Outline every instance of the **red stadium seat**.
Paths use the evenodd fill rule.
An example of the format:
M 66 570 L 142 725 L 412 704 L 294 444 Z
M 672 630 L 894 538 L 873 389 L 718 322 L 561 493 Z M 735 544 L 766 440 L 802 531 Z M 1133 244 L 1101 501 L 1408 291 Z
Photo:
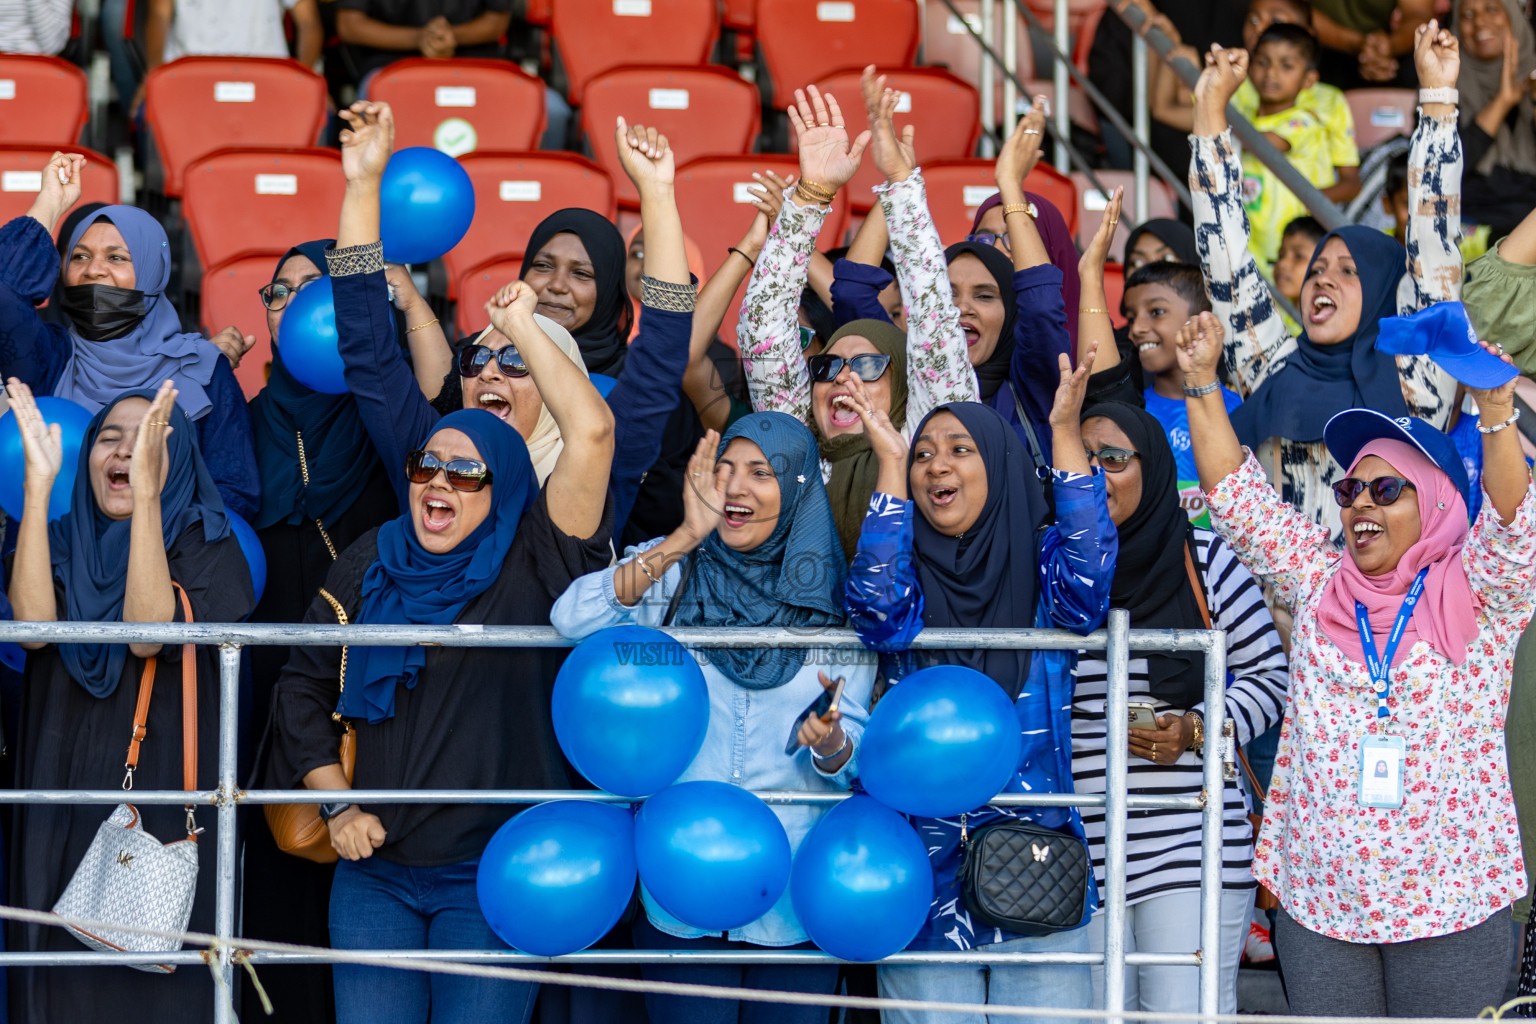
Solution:
M 396 125 L 396 148 L 427 145 L 455 157 L 476 150 L 518 151 L 535 149 L 546 125 L 545 84 L 506 60 L 411 58 L 393 63 L 380 70 L 368 89 L 370 98 L 392 104 Z
M 522 262 L 521 258 L 498 258 L 470 269 L 460 279 L 457 286 L 458 301 L 455 318 L 455 326 L 459 336 L 476 335 L 489 323 L 483 306 L 503 287 L 518 278 Z
M 282 252 L 296 243 L 335 234 L 345 187 L 339 152 L 330 149 L 280 150 L 246 149 L 217 151 L 193 163 L 185 173 L 183 212 L 201 261 L 206 266 L 224 262 L 237 253 L 254 249 Z
M 693 66 L 705 64 L 717 35 L 716 0 L 561 0 L 553 5 L 552 33 L 568 78 L 569 98 L 573 105 L 581 106 L 587 84 L 598 74 L 619 66 L 637 64 Z
M 479 152 L 465 155 L 460 161 L 473 181 L 477 214 L 461 243 L 443 257 L 450 299 L 458 299 L 458 282 L 469 269 L 496 258 L 520 256 L 534 226 L 551 212 L 568 207 L 582 207 L 595 210 L 612 219 L 618 214 L 614 186 L 606 171 L 582 157 L 565 153 L 503 153 Z
M 1414 90 L 1390 88 L 1351 89 L 1344 93 L 1353 117 L 1356 146 L 1362 153 L 1395 136 L 1411 136 L 1416 123 L 1417 96 Z
M 547 27 L 551 22 L 553 15 L 553 0 L 528 0 L 523 20 L 532 26 Z
M 958 18 L 943 2 L 926 4 L 923 21 L 923 63 L 927 66 L 945 68 L 978 89 L 981 83 L 981 66 L 983 51 L 967 27 L 967 22 L 979 32 L 982 28 L 981 6 L 984 0 L 952 0 L 962 15 Z M 1017 42 L 1017 73 L 1021 79 L 1033 78 L 1033 53 L 1028 41 L 1027 22 L 1020 16 L 1015 38 Z M 989 42 L 999 54 L 1003 52 L 1004 21 L 1001 15 L 994 20 L 994 28 Z
M 910 123 L 916 126 L 915 144 L 921 160 L 969 158 L 973 155 L 981 132 L 979 116 L 979 95 L 973 87 L 948 71 L 928 68 L 909 68 L 886 71 L 887 85 L 904 93 L 896 114 L 897 131 Z M 875 201 L 871 188 L 884 180 L 867 154 L 859 172 L 849 184 L 847 193 L 856 211 L 868 211 Z M 861 96 L 859 80 L 862 68 L 849 68 L 824 78 L 816 84 L 824 92 L 830 91 L 839 98 Z M 860 130 L 868 124 L 859 99 L 860 113 L 852 113 L 844 107 L 845 118 Z
M 55 150 L 54 146 L 0 145 L 0 224 L 27 213 L 42 186 L 42 172 Z M 118 168 L 107 156 L 82 147 L 71 147 L 69 151 L 78 153 L 87 159 L 82 177 L 82 194 L 80 202 L 115 204 L 120 200 Z
M 1110 249 L 1111 257 L 1123 255 L 1131 228 L 1151 218 L 1177 218 L 1177 197 L 1166 184 L 1154 176 L 1149 179 L 1149 208 L 1145 212 L 1135 209 L 1135 174 L 1129 171 L 1096 170 L 1094 174 L 1109 194 L 1102 194 L 1092 186 L 1086 174 L 1074 171 L 1070 176 L 1079 193 L 1079 215 L 1076 239 L 1080 248 L 1086 248 L 1097 231 L 1110 197 L 1117 186 L 1125 188 L 1121 215 Z
M 756 0 L 722 0 L 722 27 L 751 34 L 756 29 Z
M 588 83 L 580 120 L 596 161 L 608 171 L 617 187 L 620 204 L 636 210 L 640 199 L 620 162 L 614 140 L 616 117 L 623 115 L 629 123 L 653 126 L 667 136 L 678 166 L 703 156 L 749 154 L 760 128 L 759 96 L 755 87 L 723 67 L 681 68 L 655 66 L 619 68 L 596 77 Z
M 1104 266 L 1104 287 L 1106 294 L 1106 303 L 1112 323 L 1116 328 L 1125 326 L 1127 322 L 1121 311 L 1124 288 L 1125 272 L 1122 264 L 1109 262 Z
M 997 190 L 993 177 L 994 163 L 984 160 L 942 160 L 922 163 L 929 207 L 942 241 L 947 245 L 962 240 L 970 231 L 977 208 Z M 1077 189 L 1070 179 L 1041 162 L 1023 182 L 1025 189 L 1049 200 L 1058 208 L 1071 231 L 1076 234 L 1079 222 Z
M 217 149 L 236 147 L 302 148 L 315 145 L 327 117 L 325 80 L 293 59 L 196 57 L 181 58 L 152 70 L 146 78 L 146 116 L 165 169 L 165 195 L 180 198 L 186 169 L 195 160 Z
M 61 147 L 74 146 L 85 126 L 89 113 L 87 75 L 79 68 L 57 57 L 6 54 L 0 56 L 0 142 L 7 144 L 25 143 Z
M 763 154 L 737 157 L 707 157 L 692 162 L 677 170 L 676 197 L 685 233 L 697 243 L 703 256 L 706 275 L 713 274 L 727 255 L 727 249 L 739 241 L 749 225 L 754 212 L 745 189 L 754 183 L 752 171 L 770 170 L 782 176 L 798 172 L 798 162 L 794 157 Z M 849 204 L 840 197 L 833 205 L 818 240 L 818 248 L 825 250 L 842 245 L 850 214 Z
M 902 67 L 912 64 L 919 38 L 918 5 L 911 0 L 757 0 L 757 37 L 773 87 L 772 101 L 777 108 L 786 107 L 795 89 L 817 81 L 837 69 L 873 64 L 883 67 Z M 838 97 L 846 115 L 851 115 L 862 102 L 857 89 L 845 99 Z
M 245 334 L 255 335 L 256 343 L 242 359 L 235 375 L 248 399 L 252 398 L 266 385 L 271 359 L 271 347 L 265 309 L 258 294 L 258 290 L 270 282 L 278 262 L 289 245 L 273 251 L 244 252 L 205 270 L 202 280 L 200 320 L 203 329 L 211 335 L 232 325 Z

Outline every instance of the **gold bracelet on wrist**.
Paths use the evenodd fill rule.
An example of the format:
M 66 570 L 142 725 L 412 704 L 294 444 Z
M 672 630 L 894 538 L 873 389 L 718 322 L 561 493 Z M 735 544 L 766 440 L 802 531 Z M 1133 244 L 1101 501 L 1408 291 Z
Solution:
M 421 324 L 408 328 L 406 332 L 407 334 L 415 332 L 435 324 L 439 323 L 439 319 L 435 317 L 430 320 Z
M 1198 711 L 1187 711 L 1185 716 L 1193 718 L 1193 736 L 1188 749 L 1199 751 L 1204 747 L 1205 733 L 1203 718 Z
M 1080 307 L 1079 312 L 1081 314 L 1100 314 L 1109 315 L 1110 311 L 1106 308 L 1090 308 Z
M 795 189 L 796 195 L 805 201 L 829 206 L 835 198 L 835 190 L 831 190 L 820 184 L 809 180 L 802 180 L 797 184 Z

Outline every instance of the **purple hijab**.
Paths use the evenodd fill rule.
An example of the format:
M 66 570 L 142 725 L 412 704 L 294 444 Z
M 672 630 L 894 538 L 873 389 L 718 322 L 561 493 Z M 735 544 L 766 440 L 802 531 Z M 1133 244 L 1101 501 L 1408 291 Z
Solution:
M 1076 345 L 1080 287 L 1078 272 L 1079 253 L 1063 215 L 1050 201 L 1038 194 L 1025 191 L 1026 200 L 1035 204 L 1038 214 L 1035 223 L 1052 263 L 1063 274 L 1063 297 L 1066 309 L 1068 335 L 1075 353 Z M 1002 203 L 1001 194 L 993 194 L 977 209 L 971 230 L 974 234 L 985 214 Z

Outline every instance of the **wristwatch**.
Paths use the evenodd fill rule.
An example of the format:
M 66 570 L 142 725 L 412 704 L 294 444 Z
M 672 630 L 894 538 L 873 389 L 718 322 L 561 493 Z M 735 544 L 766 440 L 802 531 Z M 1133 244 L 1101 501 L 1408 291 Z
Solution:
M 1205 737 L 1203 718 L 1198 711 L 1186 711 L 1186 716 L 1193 719 L 1193 736 L 1189 748 L 1198 752 L 1203 748 Z
M 347 802 L 319 804 L 319 815 L 324 822 L 328 823 L 334 818 L 338 816 L 353 805 Z

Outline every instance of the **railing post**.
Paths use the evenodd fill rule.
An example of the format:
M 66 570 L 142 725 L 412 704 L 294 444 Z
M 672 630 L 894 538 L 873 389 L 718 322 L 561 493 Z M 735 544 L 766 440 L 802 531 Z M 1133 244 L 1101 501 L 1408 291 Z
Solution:
M 1053 60 L 1053 77 L 1055 100 L 1054 115 L 1059 138 L 1065 140 L 1070 139 L 1071 128 L 1069 96 L 1069 78 L 1066 61 L 1062 57 L 1071 53 L 1070 25 L 1068 20 L 1069 0 L 1055 0 L 1054 11 L 1054 39 L 1057 52 Z M 1071 170 L 1070 155 L 1065 145 L 1058 145 L 1055 149 L 1055 165 L 1057 170 L 1065 174 Z
M 1003 4 L 1004 29 L 1003 46 L 1005 74 L 1003 78 L 1003 107 L 1001 122 L 1001 133 L 1004 138 L 1010 136 L 1017 123 L 1019 92 L 1016 83 L 1018 76 L 1018 18 L 1008 4 Z M 1026 46 L 1029 41 L 1026 34 Z
M 1226 633 L 1218 630 L 1209 633 L 1210 645 L 1206 653 L 1205 676 L 1205 740 L 1202 752 L 1204 804 L 1202 812 L 1201 859 L 1201 909 L 1200 928 L 1202 957 L 1199 969 L 1199 1007 L 1202 1015 L 1213 1015 L 1219 1011 L 1222 952 L 1220 943 L 1223 858 L 1223 822 L 1225 775 L 1223 744 L 1227 666 Z
M 1133 165 L 1135 177 L 1134 196 L 1136 221 L 1143 222 L 1150 218 L 1149 205 L 1149 164 L 1145 148 L 1150 146 L 1150 120 L 1148 86 L 1148 49 L 1146 41 L 1141 35 L 1133 35 L 1132 50 L 1133 114 L 1136 138 L 1141 145 L 1134 146 L 1134 160 Z
M 1127 820 L 1126 799 L 1128 784 L 1128 682 L 1130 627 L 1129 611 L 1113 608 L 1108 615 L 1106 658 L 1107 674 L 1106 701 L 1105 864 L 1104 923 L 1105 927 L 1104 970 L 1104 1008 L 1112 1014 L 1124 1009 L 1125 993 L 1126 841 Z M 1108 1024 L 1120 1024 L 1120 1018 L 1111 1016 Z
M 215 935 L 219 940 L 218 961 L 214 968 L 224 983 L 216 987 L 215 1024 L 233 1024 L 233 951 L 227 943 L 235 935 L 235 893 L 237 858 L 237 823 L 236 819 L 238 700 L 241 646 L 226 642 L 219 647 L 220 676 L 218 778 L 219 799 L 216 810 L 218 829 L 215 864 L 216 878 L 216 902 Z
M 980 113 L 983 129 L 981 146 L 983 157 L 990 158 L 995 155 L 994 133 L 998 123 L 995 108 L 995 89 L 996 67 L 991 46 L 994 40 L 995 0 L 982 0 L 980 5 L 981 23 L 981 34 L 988 42 L 982 53 L 980 73 L 981 82 Z

